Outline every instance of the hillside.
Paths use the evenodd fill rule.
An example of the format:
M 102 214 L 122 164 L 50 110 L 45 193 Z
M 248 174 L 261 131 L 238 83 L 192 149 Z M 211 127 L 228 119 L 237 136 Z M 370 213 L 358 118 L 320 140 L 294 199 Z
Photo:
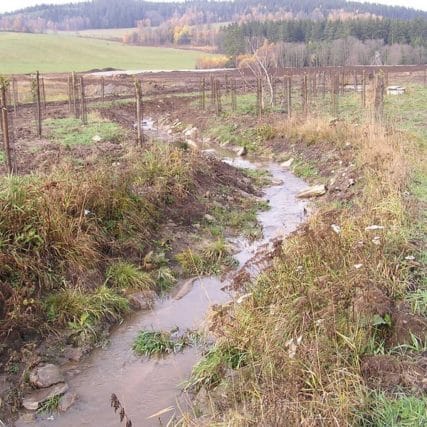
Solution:
M 427 12 L 419 11 L 403 7 L 388 6 L 368 3 L 348 2 L 341 0 L 327 0 L 320 5 L 318 1 L 312 0 L 287 0 L 283 1 L 273 0 L 249 0 L 223 1 L 194 0 L 181 3 L 165 2 L 148 2 L 140 0 L 94 0 L 89 2 L 59 5 L 45 5 L 28 8 L 12 13 L 0 15 L 0 29 L 7 30 L 40 32 L 47 30 L 75 30 L 105 28 L 125 28 L 134 27 L 138 21 L 144 21 L 145 25 L 158 26 L 168 19 L 182 19 L 186 25 L 202 24 L 232 21 L 236 21 L 243 17 L 247 19 L 256 19 L 261 16 L 270 17 L 275 14 L 278 18 L 297 19 L 316 19 L 378 16 L 394 19 L 404 19 L 427 18 Z
M 196 59 L 200 56 L 200 52 L 165 48 L 160 48 L 129 46 L 114 42 L 81 38 L 72 36 L 32 34 L 0 33 L 0 56 L 2 60 L 0 64 L 0 74 L 27 73 L 37 70 L 44 72 L 85 71 L 90 69 L 110 67 L 121 69 L 168 70 L 175 69 L 191 69 L 195 67 Z

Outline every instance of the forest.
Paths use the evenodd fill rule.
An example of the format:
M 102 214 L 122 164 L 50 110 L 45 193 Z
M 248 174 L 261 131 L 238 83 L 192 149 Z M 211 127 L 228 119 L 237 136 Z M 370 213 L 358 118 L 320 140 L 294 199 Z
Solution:
M 419 11 L 404 7 L 354 2 L 347 2 L 343 0 L 326 0 L 320 5 L 316 0 L 287 0 L 283 1 L 273 0 L 247 0 L 225 1 L 192 0 L 181 3 L 175 2 L 150 2 L 138 0 L 94 0 L 81 3 L 58 5 L 43 5 L 24 9 L 16 12 L 0 15 L 0 30 L 16 31 L 39 32 L 50 30 L 77 30 L 101 28 L 128 28 L 136 26 L 137 21 L 144 20 L 154 27 L 158 26 L 168 19 L 187 17 L 187 25 L 195 25 L 244 20 L 254 20 L 264 17 L 268 19 L 307 19 L 320 20 L 334 18 L 338 15 L 367 17 L 372 16 L 404 20 L 411 20 L 417 18 L 427 19 L 427 12 Z
M 222 29 L 219 41 L 222 52 L 234 58 L 244 54 L 253 54 L 266 40 L 274 44 L 275 57 L 281 66 L 300 66 L 355 65 L 381 65 L 385 64 L 396 65 L 414 63 L 425 63 L 426 59 L 427 35 L 427 21 L 417 17 L 417 19 L 407 21 L 386 19 L 369 19 L 331 20 L 315 21 L 310 20 L 288 21 L 255 21 L 242 24 L 232 24 Z

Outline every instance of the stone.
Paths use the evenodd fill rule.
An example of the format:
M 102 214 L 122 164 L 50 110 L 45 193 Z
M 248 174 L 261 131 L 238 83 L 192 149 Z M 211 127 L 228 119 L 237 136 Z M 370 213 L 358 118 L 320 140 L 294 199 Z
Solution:
M 153 304 L 154 298 L 152 294 L 145 291 L 146 292 L 141 292 L 132 294 L 128 296 L 129 303 L 132 309 L 137 310 L 148 310 L 152 308 Z
M 365 229 L 365 231 L 371 231 L 380 230 L 384 229 L 384 226 L 376 225 L 370 225 L 372 226 L 367 226 Z
M 74 404 L 78 397 L 77 393 L 67 391 L 60 399 L 58 408 L 60 412 L 65 412 Z
M 19 417 L 18 422 L 19 426 L 21 424 L 31 424 L 35 422 L 36 418 L 36 417 L 35 413 L 24 413 Z
M 43 402 L 56 396 L 61 395 L 67 392 L 69 387 L 66 383 L 59 383 L 50 387 L 34 391 L 34 392 L 27 396 L 23 398 L 22 404 L 25 409 L 33 411 L 36 411 Z
M 271 181 L 271 185 L 276 186 L 282 185 L 283 183 L 283 181 L 279 179 L 272 179 Z
M 331 227 L 333 231 L 337 234 L 340 234 L 341 233 L 341 229 L 339 225 L 335 224 L 332 224 Z
M 83 355 L 83 351 L 82 348 L 78 347 L 66 347 L 63 354 L 66 359 L 70 361 L 74 361 L 76 362 L 80 361 Z
M 236 302 L 238 303 L 236 304 L 241 304 L 252 296 L 252 293 L 248 293 L 246 294 L 245 294 L 239 297 Z
M 325 185 L 321 184 L 322 185 L 316 185 L 308 188 L 300 192 L 297 196 L 299 198 L 309 198 L 321 196 L 325 194 L 327 190 L 326 189 Z
M 188 128 L 190 129 L 185 130 L 184 135 L 189 138 L 192 139 L 193 139 L 197 138 L 198 134 L 198 129 L 194 127 L 192 128 Z
M 247 155 L 248 151 L 246 147 L 244 146 L 237 150 L 237 155 L 242 157 Z
M 46 388 L 58 383 L 63 382 L 64 378 L 62 374 L 57 366 L 52 364 L 47 364 L 45 365 L 37 366 L 30 374 L 30 383 L 34 386 L 38 388 Z
M 97 143 L 102 141 L 102 137 L 99 135 L 95 135 L 92 139 L 93 142 Z
M 190 279 L 184 282 L 183 284 L 178 290 L 174 296 L 174 298 L 175 300 L 179 300 L 183 298 L 185 296 L 192 290 L 194 282 L 195 282 L 196 278 L 190 278 Z
M 294 158 L 292 158 L 288 159 L 288 160 L 281 163 L 281 167 L 286 168 L 290 168 L 293 162 L 294 162 Z
M 215 218 L 211 215 L 210 214 L 206 214 L 205 213 L 204 218 L 207 222 L 211 223 L 215 222 Z
M 378 246 L 381 245 L 381 238 L 379 236 L 375 236 L 372 240 L 372 243 Z
M 185 143 L 186 143 L 188 147 L 195 149 L 198 149 L 199 148 L 197 143 L 194 140 L 190 139 L 186 139 Z

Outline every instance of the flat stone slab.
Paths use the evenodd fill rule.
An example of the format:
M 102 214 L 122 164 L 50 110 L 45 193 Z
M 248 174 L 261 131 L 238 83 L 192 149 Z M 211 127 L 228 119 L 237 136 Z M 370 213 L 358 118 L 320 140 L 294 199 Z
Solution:
M 71 392 L 68 391 L 62 396 L 60 400 L 58 409 L 62 412 L 64 412 L 68 410 L 75 402 L 78 398 L 78 394 Z
M 67 392 L 69 387 L 66 383 L 60 383 L 50 387 L 38 390 L 32 393 L 28 396 L 23 399 L 23 407 L 28 410 L 36 411 L 42 403 L 49 399 L 59 395 L 61 395 Z
M 327 190 L 326 189 L 325 185 L 314 185 L 316 186 L 309 187 L 306 189 L 300 192 L 297 196 L 299 198 L 309 198 L 321 196 L 325 194 Z
M 30 374 L 30 383 L 34 386 L 38 388 L 46 388 L 59 383 L 64 382 L 64 378 L 62 374 L 57 366 L 52 364 L 44 364 L 36 367 Z

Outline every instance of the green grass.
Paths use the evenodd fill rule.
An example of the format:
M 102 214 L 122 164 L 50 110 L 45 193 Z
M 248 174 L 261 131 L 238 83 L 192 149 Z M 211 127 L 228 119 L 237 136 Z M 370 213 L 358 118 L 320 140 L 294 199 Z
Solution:
M 238 369 L 246 365 L 248 360 L 248 354 L 244 351 L 225 345 L 217 345 L 207 352 L 205 356 L 194 366 L 191 377 L 187 385 L 187 388 L 191 388 L 197 391 L 202 387 L 212 388 L 218 385 L 222 381 L 224 373 L 227 369 Z
M 124 35 L 131 33 L 138 30 L 138 28 L 112 28 L 110 29 L 92 29 L 76 31 L 60 31 L 59 34 L 65 36 L 73 36 L 85 38 L 92 38 L 108 40 L 121 40 Z
M 58 411 L 58 409 L 61 397 L 59 394 L 48 399 L 41 404 L 37 411 L 37 413 L 42 414 L 50 414 Z
M 275 138 L 277 132 L 275 128 L 268 124 L 263 124 L 252 128 L 242 127 L 237 125 L 239 119 L 233 115 L 230 120 L 224 120 L 224 118 L 217 118 L 213 119 L 208 130 L 208 135 L 223 145 L 227 145 L 230 144 L 245 147 L 250 151 L 255 152 L 259 152 L 262 150 L 264 142 Z
M 106 273 L 107 283 L 111 286 L 121 289 L 131 289 L 146 290 L 153 289 L 156 283 L 149 273 L 144 272 L 134 265 L 128 262 L 122 261 L 118 261 L 109 266 Z
M 226 267 L 234 265 L 234 260 L 231 255 L 230 249 L 222 237 L 217 239 L 217 240 L 206 245 L 199 251 L 189 248 L 177 254 L 176 259 L 181 266 L 185 274 L 190 275 L 200 275 L 218 274 Z
M 162 293 L 169 291 L 175 284 L 177 280 L 173 271 L 169 267 L 165 266 L 160 266 L 153 274 L 153 276 L 158 290 Z
M 96 323 L 104 319 L 116 320 L 120 319 L 129 309 L 129 305 L 126 298 L 118 294 L 113 290 L 101 285 L 94 293 L 89 293 L 76 289 L 64 289 L 50 295 L 46 300 L 44 304 L 46 313 L 49 320 L 57 326 L 60 324 L 64 325 L 68 324 L 72 329 L 78 329 L 79 332 L 91 330 Z
M 188 340 L 185 336 L 175 339 L 172 338 L 172 334 L 170 332 L 148 331 L 141 331 L 138 335 L 133 344 L 133 349 L 138 355 L 151 356 L 172 353 L 180 351 L 188 344 Z
M 247 200 L 239 207 L 234 209 L 229 207 L 219 206 L 215 206 L 210 212 L 214 219 L 213 223 L 206 220 L 204 225 L 211 235 L 219 237 L 225 235 L 225 229 L 228 228 L 233 234 L 240 233 L 245 237 L 251 239 L 256 239 L 261 237 L 262 231 L 257 219 L 257 213 L 260 211 L 264 211 L 269 209 L 268 203 L 262 200 Z M 258 179 L 269 179 L 264 175 L 260 175 Z
M 271 175 L 269 171 L 264 169 L 256 169 L 242 168 L 241 170 L 244 175 L 252 180 L 257 187 L 264 187 L 270 184 L 271 182 Z
M 51 72 L 86 71 L 91 69 L 112 67 L 117 69 L 156 70 L 194 69 L 198 56 L 207 55 L 194 51 L 165 48 L 130 46 L 115 42 L 64 35 L 44 34 L 0 33 L 0 56 L 2 60 L 0 64 L 0 74 L 15 74 L 35 72 L 37 70 L 44 73 Z
M 106 141 L 116 143 L 114 142 L 119 142 L 124 132 L 117 124 L 100 119 L 97 115 L 89 114 L 88 125 L 83 125 L 80 119 L 71 118 L 51 119 L 45 121 L 44 125 L 48 131 L 49 138 L 55 142 L 71 147 L 77 145 L 89 145 L 93 143 L 96 143 L 93 138 L 98 136 L 101 138 L 101 142 Z
M 372 407 L 368 414 L 363 417 L 360 425 L 368 427 L 421 427 L 427 425 L 427 398 L 423 397 L 418 398 L 410 396 L 403 396 L 394 398 L 388 396 L 383 393 L 375 393 L 371 396 L 372 402 Z
M 316 168 L 312 165 L 302 160 L 298 160 L 293 163 L 292 168 L 293 173 L 297 176 L 306 179 L 314 177 L 318 175 L 318 172 Z
M 5 160 L 5 156 L 4 151 L 0 149 L 0 164 L 2 164 Z

